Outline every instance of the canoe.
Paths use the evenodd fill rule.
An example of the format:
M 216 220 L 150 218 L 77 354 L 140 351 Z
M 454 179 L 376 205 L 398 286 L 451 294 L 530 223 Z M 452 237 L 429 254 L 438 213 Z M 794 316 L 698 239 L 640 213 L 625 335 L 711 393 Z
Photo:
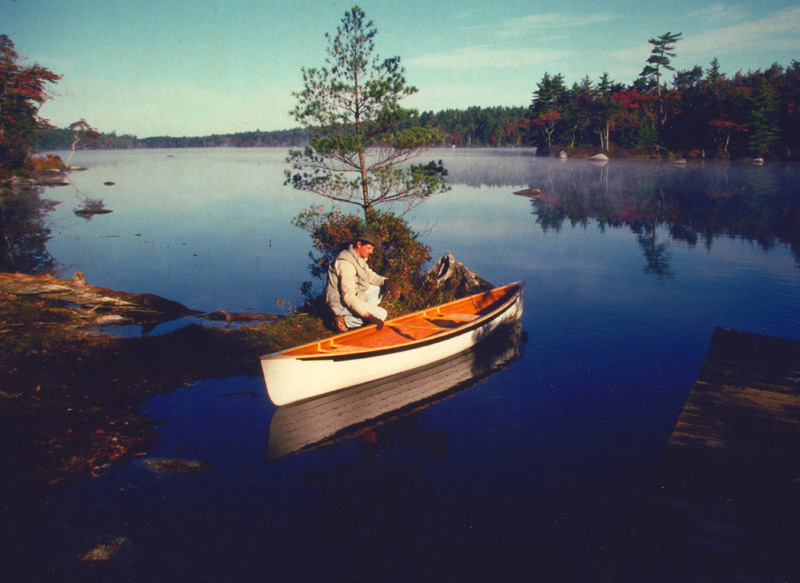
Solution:
M 518 321 L 503 325 L 473 347 L 441 361 L 385 378 L 277 408 L 270 421 L 266 461 L 272 461 L 356 436 L 378 428 L 389 422 L 415 413 L 471 388 L 504 369 L 521 357 L 523 340 L 522 322 Z
M 473 346 L 502 324 L 520 319 L 522 313 L 524 282 L 516 282 L 464 298 L 388 320 L 380 330 L 373 324 L 317 341 L 263 356 L 260 360 L 268 394 L 274 404 L 280 406 L 397 374 L 445 359 Z

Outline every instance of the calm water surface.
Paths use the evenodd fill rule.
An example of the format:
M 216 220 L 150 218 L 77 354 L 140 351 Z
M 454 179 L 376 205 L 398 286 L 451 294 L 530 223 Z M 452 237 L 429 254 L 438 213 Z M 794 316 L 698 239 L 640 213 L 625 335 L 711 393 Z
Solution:
M 155 476 L 138 459 L 115 467 L 103 477 L 77 485 L 48 502 L 30 524 L 31 558 L 49 580 L 193 580 L 285 581 L 310 580 L 482 580 L 485 573 L 505 573 L 513 580 L 610 580 L 609 565 L 626 565 L 625 545 L 635 536 L 635 513 L 706 353 L 715 326 L 800 338 L 800 208 L 797 167 L 781 165 L 674 165 L 614 161 L 601 167 L 584 160 L 554 161 L 533 158 L 528 151 L 435 151 L 449 169 L 452 188 L 406 216 L 437 258 L 447 252 L 494 284 L 527 280 L 521 352 L 494 373 L 434 404 L 328 445 L 267 462 L 271 425 L 279 422 L 260 377 L 214 378 L 151 400 L 145 409 L 161 422 L 161 440 L 146 457 L 182 457 L 210 462 L 214 469 L 194 477 Z M 153 292 L 196 309 L 274 312 L 276 299 L 300 303 L 299 284 L 308 277 L 309 235 L 289 223 L 300 210 L 325 201 L 282 187 L 285 152 L 274 150 L 79 152 L 72 161 L 89 169 L 71 176 L 75 185 L 47 190 L 46 197 L 63 202 L 51 216 L 54 237 L 47 248 L 69 275 L 80 270 L 91 284 L 133 292 Z M 73 558 L 101 535 L 125 536 L 129 543 L 127 558 L 107 567 L 79 565 Z M 81 220 L 71 212 L 86 197 L 103 199 L 111 214 Z M 513 194 L 528 186 L 542 189 L 536 198 Z

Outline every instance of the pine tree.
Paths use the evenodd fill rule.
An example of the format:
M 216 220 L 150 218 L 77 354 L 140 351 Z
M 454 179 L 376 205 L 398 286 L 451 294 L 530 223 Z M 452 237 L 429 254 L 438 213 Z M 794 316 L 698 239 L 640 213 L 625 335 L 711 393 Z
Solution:
M 560 73 L 552 77 L 546 71 L 542 79 L 537 85 L 538 90 L 533 94 L 533 98 L 531 106 L 531 112 L 534 118 L 557 108 L 559 103 L 565 98 L 567 91 L 564 81 L 564 77 Z
M 750 101 L 751 108 L 746 125 L 749 137 L 748 144 L 751 153 L 761 156 L 768 153 L 771 146 L 776 142 L 779 133 L 778 118 L 777 96 L 775 91 L 770 85 L 766 77 L 762 76 L 756 89 Z
M 654 47 L 651 51 L 651 56 L 646 60 L 647 64 L 644 68 L 640 77 L 651 85 L 654 84 L 659 104 L 659 122 L 662 129 L 666 121 L 666 114 L 662 91 L 662 82 L 663 70 L 675 71 L 670 62 L 670 58 L 675 57 L 674 48 L 674 44 L 679 41 L 682 33 L 674 33 L 668 32 L 658 37 L 647 41 Z
M 325 35 L 329 42 L 325 68 L 303 69 L 304 90 L 294 94 L 299 102 L 292 112 L 296 120 L 314 133 L 312 143 L 303 150 L 290 151 L 288 161 L 296 171 L 285 181 L 296 189 L 314 193 L 335 201 L 361 206 L 366 214 L 376 204 L 404 203 L 410 209 L 431 195 L 449 189 L 444 179 L 446 172 L 441 163 L 402 165 L 444 139 L 443 134 L 436 129 L 407 123 L 417 115 L 415 111 L 400 107 L 400 100 L 417 92 L 416 88 L 407 84 L 399 56 L 382 60 L 375 53 L 374 38 L 378 32 L 359 7 L 355 6 L 345 14 L 335 36 Z

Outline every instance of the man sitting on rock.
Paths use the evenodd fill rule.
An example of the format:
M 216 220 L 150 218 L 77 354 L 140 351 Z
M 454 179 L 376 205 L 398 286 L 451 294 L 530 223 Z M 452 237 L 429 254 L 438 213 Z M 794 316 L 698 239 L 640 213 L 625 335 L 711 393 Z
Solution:
M 392 296 L 396 294 L 396 285 L 385 277 L 377 274 L 368 265 L 367 260 L 379 243 L 375 232 L 368 230 L 360 230 L 352 243 L 336 257 L 329 267 L 326 290 L 326 302 L 333 312 L 335 329 L 341 332 L 367 324 L 375 324 L 380 330 L 388 315 L 387 311 L 379 305 L 383 295 Z

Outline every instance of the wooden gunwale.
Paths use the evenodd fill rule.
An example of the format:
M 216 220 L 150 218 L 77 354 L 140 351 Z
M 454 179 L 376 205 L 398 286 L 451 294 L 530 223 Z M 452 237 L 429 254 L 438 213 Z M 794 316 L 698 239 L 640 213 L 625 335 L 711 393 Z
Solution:
M 452 328 L 437 325 L 432 323 L 430 324 L 420 324 L 402 323 L 397 324 L 388 324 L 389 327 L 395 326 L 403 328 L 431 329 L 448 330 Z

